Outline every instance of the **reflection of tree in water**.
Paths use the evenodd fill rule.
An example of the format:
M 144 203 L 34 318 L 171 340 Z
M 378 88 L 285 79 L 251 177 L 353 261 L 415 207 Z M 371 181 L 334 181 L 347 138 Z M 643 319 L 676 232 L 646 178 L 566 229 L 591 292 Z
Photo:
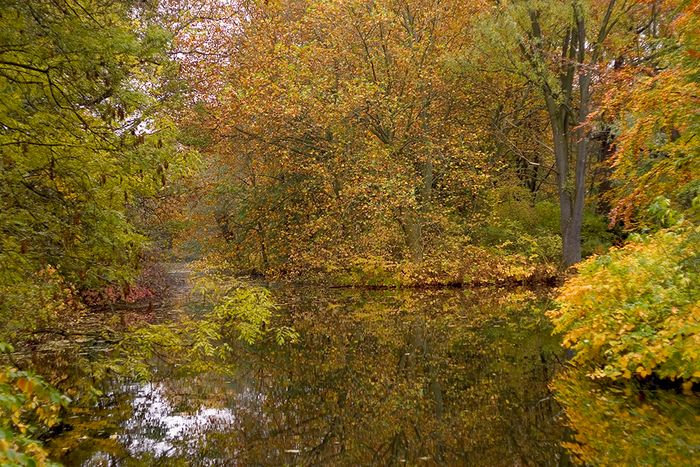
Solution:
M 302 335 L 299 344 L 280 347 L 264 345 L 241 350 L 235 365 L 239 373 L 229 380 L 208 375 L 187 379 L 166 377 L 157 387 L 157 396 L 131 390 L 128 400 L 132 414 L 121 421 L 114 442 L 126 448 L 111 459 L 124 456 L 143 464 L 156 462 L 157 457 L 168 456 L 166 463 L 223 463 L 235 461 L 241 464 L 406 464 L 552 465 L 560 463 L 562 430 L 547 387 L 558 346 L 527 301 L 504 303 L 503 293 L 467 292 L 457 290 L 408 292 L 281 291 L 278 296 L 287 299 L 285 319 Z M 145 404 L 134 411 L 148 397 L 154 398 L 162 411 Z M 84 455 L 90 455 L 101 448 L 86 442 Z M 208 425 L 206 414 L 220 416 Z M 173 430 L 175 421 L 182 426 Z
M 162 384 L 135 385 L 131 390 L 136 394 L 131 404 L 133 408 L 132 416 L 122 425 L 123 431 L 117 438 L 128 448 L 131 455 L 136 456 L 147 453 L 162 457 L 179 451 L 194 452 L 198 449 L 197 436 L 209 432 L 226 430 L 230 427 L 233 419 L 233 413 L 226 408 L 201 407 L 207 401 L 200 401 L 200 407 L 190 407 L 191 402 L 197 399 L 195 394 L 179 394 L 180 398 L 187 395 L 189 403 L 174 405 L 172 401 L 178 399 L 171 392 L 167 394 Z
M 554 383 L 558 400 L 563 404 L 569 424 L 574 431 L 574 439 L 566 445 L 580 463 L 604 465 L 700 465 L 698 455 L 700 451 L 700 397 L 696 394 L 686 394 L 667 388 L 655 388 L 648 382 L 641 384 L 633 381 L 611 385 L 590 380 L 579 368 L 571 368 L 557 376 Z
M 533 319 L 524 313 L 508 318 L 494 299 L 480 299 L 455 291 L 428 293 L 387 293 L 355 294 L 305 300 L 303 293 L 289 306 L 293 311 L 292 325 L 302 334 L 301 344 L 291 348 L 273 348 L 247 357 L 246 378 L 255 391 L 266 397 L 235 409 L 237 430 L 220 436 L 209 437 L 209 448 L 223 457 L 235 451 L 242 463 L 284 464 L 289 463 L 360 464 L 437 463 L 558 464 L 560 429 L 554 419 L 557 411 L 548 397 L 549 368 L 555 344 L 543 329 L 520 330 L 510 319 Z

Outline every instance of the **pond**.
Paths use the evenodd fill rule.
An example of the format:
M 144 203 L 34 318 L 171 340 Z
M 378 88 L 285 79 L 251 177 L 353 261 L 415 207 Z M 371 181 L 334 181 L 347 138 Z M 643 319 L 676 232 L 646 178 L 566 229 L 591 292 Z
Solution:
M 561 410 L 552 397 L 548 386 L 562 359 L 560 346 L 542 312 L 548 304 L 547 293 L 523 289 L 473 289 L 371 290 L 300 287 L 276 287 L 271 290 L 279 306 L 278 322 L 293 327 L 299 335 L 299 342 L 280 345 L 270 341 L 238 346 L 227 374 L 179 374 L 178 368 L 155 363 L 151 382 L 109 380 L 97 406 L 72 415 L 68 424 L 75 428 L 55 437 L 48 446 L 65 465 L 460 465 L 562 465 L 569 461 L 560 443 L 566 435 Z M 169 304 L 196 313 L 201 312 L 183 296 Z

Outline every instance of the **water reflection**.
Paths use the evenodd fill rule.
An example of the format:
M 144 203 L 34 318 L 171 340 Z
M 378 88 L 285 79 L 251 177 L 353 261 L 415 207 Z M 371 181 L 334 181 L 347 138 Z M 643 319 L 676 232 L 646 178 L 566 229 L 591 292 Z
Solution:
M 116 438 L 126 446 L 129 453 L 135 457 L 142 454 L 151 453 L 157 457 L 166 455 L 176 450 L 178 444 L 186 443 L 187 447 L 186 451 L 190 453 L 196 451 L 196 445 L 192 444 L 194 440 L 191 435 L 195 433 L 202 434 L 208 432 L 225 430 L 231 426 L 234 418 L 233 412 L 225 408 L 212 408 L 200 407 L 193 413 L 179 410 L 169 399 L 164 384 L 133 385 L 125 389 L 135 395 L 131 403 L 133 416 L 123 424 L 123 433 Z
M 362 465 L 558 465 L 566 460 L 560 445 L 563 435 L 556 406 L 547 387 L 558 359 L 559 347 L 537 309 L 543 302 L 530 292 L 441 290 L 404 292 L 303 289 L 277 289 L 274 296 L 284 305 L 280 319 L 301 333 L 299 344 L 280 346 L 265 343 L 252 347 L 240 347 L 232 364 L 235 376 L 199 375 L 188 377 L 178 374 L 177 368 L 160 368 L 152 384 L 116 383 L 102 406 L 71 421 L 83 434 L 76 438 L 76 428 L 51 444 L 68 465 L 232 465 L 287 465 L 291 464 Z
M 684 394 L 671 386 L 670 382 L 658 381 L 667 387 L 658 387 L 652 382 L 639 383 L 633 380 L 625 384 L 593 381 L 579 368 L 571 368 L 557 375 L 554 382 L 558 399 L 563 404 L 569 423 L 575 431 L 573 438 L 565 444 L 578 463 L 592 465 L 700 465 L 700 398 L 697 393 Z

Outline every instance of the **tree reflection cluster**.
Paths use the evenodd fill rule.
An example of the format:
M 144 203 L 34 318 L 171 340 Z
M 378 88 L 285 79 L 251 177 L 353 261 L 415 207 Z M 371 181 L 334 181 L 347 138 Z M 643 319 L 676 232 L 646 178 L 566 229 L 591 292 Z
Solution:
M 277 324 L 292 326 L 300 335 L 299 342 L 281 345 L 266 341 L 251 345 L 236 342 L 233 359 L 223 373 L 183 374 L 176 364 L 157 368 L 149 385 L 114 380 L 100 409 L 75 415 L 74 429 L 53 440 L 51 447 L 69 464 L 97 465 L 199 464 L 283 465 L 287 464 L 380 465 L 424 464 L 557 465 L 566 457 L 560 443 L 564 431 L 548 387 L 560 350 L 540 310 L 548 302 L 529 291 L 506 292 L 502 290 L 366 291 L 347 289 L 278 288 L 272 292 L 284 305 Z

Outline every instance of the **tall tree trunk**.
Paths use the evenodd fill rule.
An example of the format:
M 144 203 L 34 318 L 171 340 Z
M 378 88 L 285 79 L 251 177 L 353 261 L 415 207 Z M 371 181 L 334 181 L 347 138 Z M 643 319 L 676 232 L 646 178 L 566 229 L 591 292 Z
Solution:
M 579 78 L 579 87 L 580 95 L 578 123 L 576 134 L 576 164 L 574 174 L 575 195 L 571 215 L 571 226 L 567 245 L 566 240 L 563 254 L 563 265 L 567 267 L 581 261 L 581 235 L 584 211 L 586 185 L 585 180 L 588 155 L 588 135 L 585 123 L 588 117 L 590 96 L 589 89 L 590 75 L 582 73 Z
M 588 132 L 585 126 L 590 113 L 591 99 L 592 65 L 598 62 L 601 45 L 610 30 L 610 20 L 617 0 L 610 0 L 595 42 L 589 44 L 586 37 L 587 32 L 584 13 L 581 5 L 578 0 L 574 0 L 572 4 L 574 23 L 565 36 L 561 52 L 562 62 L 565 64 L 559 77 L 560 90 L 552 90 L 545 80 L 542 87 L 551 124 L 554 146 L 560 209 L 560 229 L 563 243 L 562 258 L 562 266 L 568 267 L 580 261 L 582 254 L 581 249 L 582 229 L 586 190 L 585 180 L 588 157 Z M 532 37 L 542 41 L 542 32 L 539 22 L 539 11 L 530 10 L 531 28 Z M 574 89 L 574 70 L 578 76 L 578 90 L 579 94 L 578 111 L 574 113 L 574 101 L 572 97 Z M 523 49 L 535 66 L 540 66 L 544 56 L 538 52 L 531 54 Z M 592 50 L 590 63 L 586 63 L 586 50 Z M 575 136 L 575 151 L 572 145 L 572 136 Z M 571 173 L 570 162 L 573 162 L 573 173 Z M 574 120 L 573 125 L 569 121 L 569 115 Z
M 585 176 L 585 159 L 583 165 L 583 171 L 579 174 L 579 154 L 577 150 L 576 173 L 572 180 L 569 176 L 570 144 L 570 126 L 568 120 L 568 112 L 566 107 L 557 103 L 552 96 L 546 96 L 548 112 L 550 117 L 554 147 L 557 185 L 559 197 L 560 216 L 559 220 L 563 246 L 562 251 L 562 266 L 568 267 L 581 260 L 581 230 L 583 211 L 583 195 L 579 195 L 579 176 Z M 580 179 L 580 185 L 583 185 L 584 180 Z
M 586 185 L 585 180 L 588 155 L 588 132 L 586 125 L 590 109 L 590 89 L 591 77 L 590 72 L 585 65 L 586 37 L 586 28 L 584 16 L 579 4 L 575 2 L 574 9 L 578 45 L 577 62 L 579 82 L 579 105 L 576 126 L 576 161 L 574 171 L 574 197 L 568 238 L 564 240 L 563 263 L 565 267 L 571 266 L 581 260 L 581 235 L 585 202 Z M 611 1 L 611 8 L 615 4 Z

